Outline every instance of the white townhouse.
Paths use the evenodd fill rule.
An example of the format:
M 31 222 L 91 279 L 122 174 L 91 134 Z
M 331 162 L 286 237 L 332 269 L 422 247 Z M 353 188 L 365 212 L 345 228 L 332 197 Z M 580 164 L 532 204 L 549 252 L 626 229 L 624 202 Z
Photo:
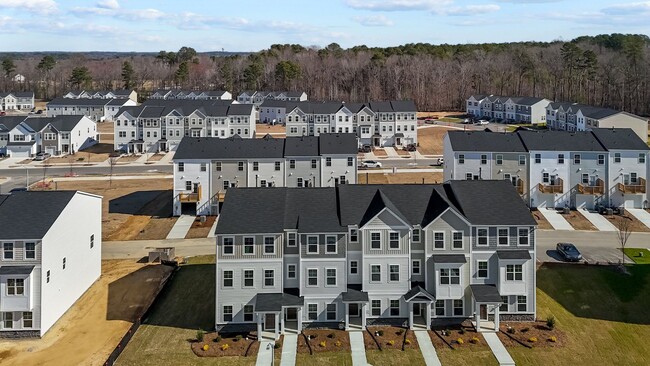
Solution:
M 492 118 L 501 121 L 516 123 L 539 124 L 546 123 L 547 114 L 546 109 L 551 101 L 547 99 L 534 97 L 518 96 L 472 95 L 466 100 L 466 113 L 479 118 Z
M 46 107 L 47 116 L 74 115 L 84 115 L 96 122 L 114 121 L 118 112 L 122 107 L 129 106 L 134 106 L 138 104 L 130 99 L 81 98 L 77 99 L 73 98 L 58 98 L 49 102 Z
M 232 95 L 230 92 L 221 90 L 197 91 L 187 91 L 172 89 L 161 89 L 153 92 L 149 98 L 149 99 L 164 100 L 232 100 Z
M 546 107 L 547 123 L 548 128 L 553 130 L 574 131 L 590 131 L 596 128 L 631 128 L 642 140 L 647 140 L 648 132 L 648 119 L 627 112 L 610 109 L 570 103 L 551 103 Z
M 78 191 L 26 191 L 0 196 L 0 242 L 2 254 L 0 258 L 0 338 L 42 337 L 58 320 L 90 287 L 101 276 L 101 263 L 102 234 L 101 229 L 102 197 Z
M 352 134 L 341 134 L 335 133 L 316 136 L 290 137 L 283 139 L 275 139 L 268 135 L 259 139 L 245 139 L 235 136 L 226 139 L 185 137 L 180 143 L 173 158 L 174 170 L 173 215 L 189 214 L 194 215 L 215 215 L 219 213 L 219 205 L 229 188 L 242 187 L 298 187 L 302 188 L 315 187 L 332 187 L 341 184 L 354 184 L 357 180 L 357 138 Z
M 45 152 L 54 156 L 71 154 L 89 147 L 98 142 L 98 134 L 95 122 L 84 116 L 71 116 L 43 117 L 22 116 L 0 117 L 0 155 L 6 155 L 12 157 L 29 158 L 40 152 Z
M 30 110 L 34 109 L 34 92 L 10 92 L 8 93 L 0 93 L 0 111 L 21 110 Z
M 118 90 L 113 90 L 95 91 L 87 90 L 75 91 L 71 91 L 65 94 L 62 98 L 81 99 L 129 99 L 136 103 L 138 102 L 138 95 L 136 91 L 132 89 L 120 89 Z
M 119 150 L 129 153 L 143 153 L 175 150 L 180 142 L 185 137 L 209 137 L 228 138 L 234 136 L 245 138 L 255 138 L 254 106 L 250 105 L 234 104 L 229 100 L 149 100 L 140 106 L 123 108 L 117 113 L 115 121 L 115 150 Z
M 254 104 L 259 107 L 264 101 L 269 100 L 300 102 L 308 100 L 308 95 L 303 91 L 255 91 L 247 90 L 240 93 L 237 98 L 237 102 L 244 104 Z
M 288 331 L 300 332 L 307 327 L 363 329 L 368 325 L 386 324 L 425 329 L 438 325 L 470 319 L 479 331 L 495 332 L 502 321 L 533 321 L 536 315 L 535 270 L 536 222 L 510 183 L 501 181 L 452 181 L 439 185 L 340 185 L 328 188 L 237 188 L 228 192 L 216 229 L 216 329 L 221 332 L 246 331 L 268 332 L 278 337 Z

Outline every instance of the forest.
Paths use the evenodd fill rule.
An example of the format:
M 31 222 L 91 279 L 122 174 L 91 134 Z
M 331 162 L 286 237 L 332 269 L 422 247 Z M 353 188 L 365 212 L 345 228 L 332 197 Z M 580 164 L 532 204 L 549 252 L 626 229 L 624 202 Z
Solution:
M 3 54 L 1 64 L 0 91 L 34 90 L 38 98 L 47 99 L 59 96 L 72 89 L 106 89 L 135 88 L 143 98 L 158 88 L 177 88 L 203 90 L 229 90 L 235 95 L 244 90 L 299 90 L 307 92 L 311 100 L 336 100 L 354 102 L 396 99 L 413 99 L 420 111 L 462 110 L 467 96 L 474 94 L 524 95 L 603 106 L 643 115 L 650 115 L 650 39 L 647 35 L 625 34 L 584 36 L 568 41 L 439 45 L 420 43 L 384 48 L 357 46 L 345 49 L 336 43 L 323 47 L 288 44 L 276 44 L 256 53 L 242 54 L 200 53 L 190 47 L 156 53 L 111 53 L 97 54 L 39 53 Z

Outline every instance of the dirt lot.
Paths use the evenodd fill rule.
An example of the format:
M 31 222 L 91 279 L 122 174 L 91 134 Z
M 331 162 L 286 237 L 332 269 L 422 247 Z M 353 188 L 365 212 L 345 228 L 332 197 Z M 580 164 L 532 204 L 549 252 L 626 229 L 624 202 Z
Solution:
M 425 118 L 440 118 L 450 116 L 464 115 L 465 112 L 459 111 L 442 111 L 438 112 L 417 112 L 417 117 L 418 119 Z
M 592 225 L 582 214 L 575 210 L 571 210 L 569 214 L 561 214 L 561 216 L 565 218 L 575 230 L 582 230 L 597 231 L 597 228 Z
M 629 227 L 630 231 L 635 232 L 650 232 L 650 229 L 633 216 L 631 215 L 620 216 L 618 215 L 611 216 L 605 216 L 614 226 L 618 228 L 620 224 L 623 220 L 629 220 Z
M 118 164 L 123 163 L 129 163 L 135 161 L 141 157 L 138 155 L 127 155 L 125 156 L 121 156 L 117 161 Z
M 129 328 L 133 320 L 140 316 L 158 290 L 163 278 L 171 273 L 172 268 L 167 266 L 140 264 L 130 260 L 102 261 L 102 276 L 46 334 L 43 338 L 38 340 L 0 341 L 0 354 L 3 365 L 101 365 Z
M 153 162 L 160 161 L 165 155 L 166 154 L 161 154 L 157 153 L 155 154 L 150 156 L 147 160 L 149 162 Z
M 362 173 L 358 174 L 358 178 L 357 182 L 360 184 L 422 184 L 424 179 L 424 184 L 442 183 L 443 179 L 442 172 L 435 172 L 433 173 L 398 173 L 394 174 L 390 173 L 386 174 L 374 173 L 367 173 L 369 174 Z
M 531 211 L 531 212 L 536 221 L 538 225 L 538 229 L 543 229 L 552 230 L 553 228 L 543 215 L 539 213 L 536 209 L 535 209 Z
M 377 148 L 373 150 L 373 154 L 377 157 L 387 157 L 387 155 L 386 150 Z
M 114 145 L 110 144 L 99 143 L 85 150 L 68 155 L 59 157 L 53 157 L 47 160 L 48 165 L 49 164 L 94 163 L 104 162 L 108 159 L 109 155 L 112 151 Z
M 263 137 L 265 134 L 270 133 L 286 133 L 286 127 L 281 124 L 271 125 L 263 123 L 260 123 L 256 124 L 256 133 L 257 137 Z M 274 137 L 277 135 L 273 135 Z
M 216 216 L 207 216 L 206 221 L 202 223 L 199 216 L 196 218 L 185 237 L 186 239 L 199 238 L 204 238 L 208 237 L 210 230 L 216 219 Z
M 422 128 L 418 129 L 418 142 L 419 146 L 418 149 L 421 154 L 426 155 L 443 155 L 443 138 L 448 131 L 453 129 L 437 126 L 433 127 Z

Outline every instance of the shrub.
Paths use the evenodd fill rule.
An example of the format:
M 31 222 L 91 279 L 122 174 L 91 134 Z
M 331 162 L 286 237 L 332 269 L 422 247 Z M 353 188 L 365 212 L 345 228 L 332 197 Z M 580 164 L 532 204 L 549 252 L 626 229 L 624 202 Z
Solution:
M 395 343 L 394 340 L 390 340 L 387 342 L 389 344 L 387 345 L 394 346 Z
M 226 343 L 224 344 L 219 348 L 223 351 L 227 351 L 225 350 L 229 349 L 229 345 Z
M 205 334 L 205 331 L 201 330 L 203 329 L 198 329 L 196 333 L 196 339 L 198 342 L 202 342 L 204 338 Z
M 410 345 L 411 344 L 411 340 L 410 339 L 406 339 L 404 342 L 405 344 Z
M 222 338 L 219 334 L 213 341 L 216 343 L 217 343 L 221 342 Z
M 319 343 L 320 347 L 324 347 L 322 348 L 326 347 L 326 342 L 324 341 L 322 341 Z
M 331 338 L 329 339 L 335 338 L 335 334 L 334 333 L 330 333 L 326 336 L 329 338 Z
M 449 336 L 450 335 L 450 331 L 449 329 L 445 329 L 443 332 L 444 337 L 445 336 Z
M 534 343 L 538 341 L 537 337 L 531 337 L 527 340 L 529 341 L 527 342 Z
M 530 329 L 527 327 L 523 328 L 521 330 L 522 333 L 525 333 L 529 331 Z
M 276 342 L 275 344 L 274 342 L 274 349 L 279 349 L 281 346 L 281 344 Z
M 466 329 L 462 328 L 457 332 L 460 332 L 458 333 L 462 335 L 465 334 L 465 330 Z
M 317 338 L 317 334 L 311 334 L 310 336 L 309 334 L 309 339 L 315 339 Z
M 555 325 L 556 325 L 556 321 L 555 317 L 551 315 L 546 320 L 546 324 L 547 328 L 552 329 L 550 330 L 554 329 Z
M 459 338 L 455 341 L 459 344 L 464 344 L 464 340 L 461 338 Z
M 405 331 L 401 329 L 397 331 L 396 334 L 398 335 L 402 335 L 404 332 Z
M 204 344 L 202 348 L 204 352 L 205 351 L 208 351 L 209 347 L 209 346 L 208 344 Z
M 236 342 L 241 340 L 242 339 L 242 335 L 239 334 L 235 336 L 234 341 Z
M 336 341 L 335 343 L 336 347 L 341 347 L 342 344 L 341 341 Z
M 384 331 L 382 330 L 378 330 L 377 333 L 379 336 L 383 336 L 384 335 Z
M 548 340 L 551 342 L 555 343 L 556 341 L 557 343 L 557 338 L 555 336 L 551 336 Z
M 474 344 L 478 344 L 480 340 L 479 339 L 478 337 L 472 337 L 470 341 L 470 342 Z
M 515 334 L 516 332 L 516 330 L 514 328 L 510 327 L 507 328 L 507 333 L 511 334 Z

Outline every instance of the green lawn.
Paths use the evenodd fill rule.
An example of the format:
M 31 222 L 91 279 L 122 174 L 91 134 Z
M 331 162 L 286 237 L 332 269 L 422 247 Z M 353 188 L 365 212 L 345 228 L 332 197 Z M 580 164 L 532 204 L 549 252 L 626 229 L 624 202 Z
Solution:
M 620 274 L 607 267 L 601 267 L 577 265 L 544 265 L 537 271 L 537 300 L 538 318 L 543 319 L 550 315 L 556 316 L 558 328 L 568 335 L 566 347 L 555 349 L 540 348 L 534 349 L 527 349 L 523 347 L 508 348 L 517 365 L 588 365 L 592 364 L 633 365 L 650 365 L 650 319 L 648 308 L 650 301 L 650 266 L 629 266 L 631 276 Z
M 438 121 L 442 122 L 455 123 L 459 123 L 464 121 L 464 119 L 452 117 L 443 117 L 438 119 Z
M 643 248 L 626 248 L 625 247 L 624 252 L 628 258 L 632 259 L 636 264 L 650 264 L 650 250 Z M 643 257 L 639 256 L 640 253 L 643 253 Z
M 454 350 L 447 347 L 440 349 L 435 349 L 442 364 L 442 365 L 475 366 L 473 365 L 490 366 L 497 366 L 498 363 L 492 352 L 487 344 L 482 345 L 474 345 L 461 349 Z
M 351 352 L 324 352 L 322 353 L 315 353 L 314 355 L 304 354 L 297 354 L 296 361 L 296 365 L 324 366 L 352 366 Z M 276 365 L 279 365 L 279 362 L 276 362 Z
M 366 357 L 369 364 L 376 366 L 407 365 L 411 365 L 415 366 L 420 365 L 425 365 L 423 357 L 419 349 L 408 349 L 404 351 L 391 349 L 387 349 L 382 351 L 376 350 L 366 350 Z

